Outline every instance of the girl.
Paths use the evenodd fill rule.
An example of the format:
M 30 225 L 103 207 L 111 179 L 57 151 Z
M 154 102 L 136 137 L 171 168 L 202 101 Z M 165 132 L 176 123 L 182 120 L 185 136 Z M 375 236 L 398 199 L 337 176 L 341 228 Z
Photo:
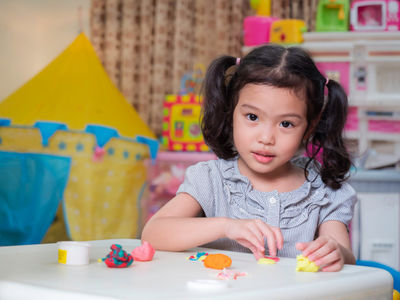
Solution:
M 276 45 L 266 45 L 255 49 L 240 60 L 230 56 L 222 56 L 211 63 L 205 78 L 202 129 L 205 141 L 220 159 L 199 163 L 187 169 L 185 179 L 176 196 L 158 211 L 147 223 L 141 237 L 159 250 L 180 251 L 201 245 L 228 250 L 252 252 L 257 260 L 267 253 L 272 256 L 296 257 L 300 252 L 321 267 L 323 271 L 338 271 L 347 263 L 354 264 L 347 227 L 352 218 L 356 198 L 354 190 L 344 181 L 351 165 L 342 137 L 347 111 L 347 97 L 341 86 L 333 80 L 326 80 L 307 53 L 299 47 L 286 48 Z M 322 164 L 316 162 L 316 156 L 322 154 Z M 307 149 L 308 157 L 302 157 L 303 150 Z M 325 87 L 328 93 L 324 98 Z

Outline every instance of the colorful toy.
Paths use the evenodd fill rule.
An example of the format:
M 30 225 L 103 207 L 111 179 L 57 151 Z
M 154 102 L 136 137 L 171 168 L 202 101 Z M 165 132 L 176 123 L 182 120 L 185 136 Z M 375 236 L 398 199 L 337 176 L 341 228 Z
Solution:
M 202 63 L 198 63 L 194 65 L 194 70 L 186 73 L 182 76 L 180 84 L 180 90 L 179 94 L 182 95 L 193 95 L 200 92 L 200 88 L 204 78 L 205 74 L 205 67 Z
M 279 19 L 274 17 L 270 17 L 271 7 L 271 0 L 250 0 L 251 7 L 256 11 L 256 16 L 249 16 L 244 19 L 243 27 L 244 33 L 244 46 L 255 46 L 270 42 L 271 23 Z
M 106 257 L 102 259 L 109 268 L 124 268 L 129 266 L 132 264 L 133 260 L 132 256 L 122 249 L 122 246 L 117 244 L 113 244 L 110 248 L 112 248 L 110 252 Z
M 135 248 L 131 253 L 132 256 L 134 260 L 139 261 L 150 261 L 152 260 L 155 253 L 155 249 L 151 246 L 151 244 L 146 241 L 143 241 L 141 246 Z
M 228 256 L 223 254 L 217 253 L 219 254 L 210 254 L 205 258 L 203 262 L 205 267 L 214 269 L 218 269 L 222 270 L 223 269 L 231 266 L 232 262 L 231 258 Z
M 163 144 L 168 150 L 177 151 L 209 151 L 208 147 L 204 142 L 200 126 L 200 115 L 202 98 L 197 95 L 167 95 L 164 104 L 163 131 Z
M 270 38 L 270 42 L 274 43 L 287 44 L 297 44 L 302 43 L 304 39 L 302 33 L 307 31 L 306 23 L 302 20 L 294 19 L 283 19 L 281 20 L 277 20 L 272 23 L 271 28 Z
M 352 31 L 400 31 L 400 17 L 399 0 L 353 0 L 351 4 L 350 27 Z
M 317 9 L 316 26 L 316 32 L 331 31 L 348 31 L 349 25 L 349 0 L 319 0 Z
M 274 17 L 256 16 L 249 16 L 244 19 L 243 27 L 244 29 L 244 46 L 255 46 L 270 42 L 271 26 L 273 22 L 280 19 Z
M 88 38 L 82 32 L 63 52 L 35 76 L 6 98 L 0 102 L 0 125 L 0 161 L 5 163 L 0 163 L 0 177 L 8 180 L 0 180 L 0 193 L 2 197 L 1 203 L 13 203 L 14 206 L 0 205 L 0 222 L 1 234 L 0 245 L 32 244 L 41 243 L 51 224 L 64 226 L 70 239 L 77 241 L 107 239 L 117 236 L 121 238 L 134 238 L 138 236 L 139 213 L 137 208 L 140 201 L 141 192 L 146 185 L 146 171 L 143 161 L 150 156 L 155 159 L 158 146 L 156 137 L 108 76 Z M 53 223 L 57 210 L 62 206 L 64 218 L 60 218 Z M 153 149 L 146 139 L 157 146 Z M 21 181 L 28 183 L 21 189 Z M 17 235 L 14 228 L 19 228 Z
M 316 272 L 320 269 L 319 268 L 315 263 L 311 261 L 306 257 L 305 257 L 302 255 L 297 255 L 297 262 L 296 271 L 309 272 Z
M 255 13 L 259 16 L 270 16 L 271 12 L 271 0 L 252 0 L 250 1 L 251 7 L 257 12 Z

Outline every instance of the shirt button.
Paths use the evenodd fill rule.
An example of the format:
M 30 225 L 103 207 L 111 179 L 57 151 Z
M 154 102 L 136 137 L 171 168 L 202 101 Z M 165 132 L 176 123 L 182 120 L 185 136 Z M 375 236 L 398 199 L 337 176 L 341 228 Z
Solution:
M 275 204 L 276 203 L 276 199 L 273 197 L 272 196 L 269 200 L 270 204 Z

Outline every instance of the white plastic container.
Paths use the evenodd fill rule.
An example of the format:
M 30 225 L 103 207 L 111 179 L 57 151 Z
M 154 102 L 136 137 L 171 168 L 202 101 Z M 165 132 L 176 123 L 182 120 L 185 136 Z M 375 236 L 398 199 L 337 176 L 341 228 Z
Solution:
M 58 263 L 62 264 L 71 265 L 87 265 L 89 262 L 89 249 L 90 245 L 84 242 L 68 241 L 62 241 L 57 243 L 58 245 Z

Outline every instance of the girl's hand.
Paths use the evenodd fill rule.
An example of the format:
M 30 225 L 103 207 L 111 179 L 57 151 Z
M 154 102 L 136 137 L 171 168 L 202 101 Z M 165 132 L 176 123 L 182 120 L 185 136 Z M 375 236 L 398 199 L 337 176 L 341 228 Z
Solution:
M 311 242 L 299 243 L 296 244 L 296 248 L 301 251 L 303 255 L 311 261 L 315 262 L 315 264 L 322 267 L 322 271 L 330 272 L 342 270 L 345 259 L 342 247 L 336 240 L 330 237 L 326 236 L 320 236 L 315 240 Z
M 277 248 L 282 250 L 283 242 L 283 237 L 279 228 L 271 226 L 264 222 L 258 219 L 228 219 L 225 228 L 225 236 L 250 249 L 257 260 L 264 257 L 265 253 L 264 240 L 266 238 L 270 256 L 276 256 Z

